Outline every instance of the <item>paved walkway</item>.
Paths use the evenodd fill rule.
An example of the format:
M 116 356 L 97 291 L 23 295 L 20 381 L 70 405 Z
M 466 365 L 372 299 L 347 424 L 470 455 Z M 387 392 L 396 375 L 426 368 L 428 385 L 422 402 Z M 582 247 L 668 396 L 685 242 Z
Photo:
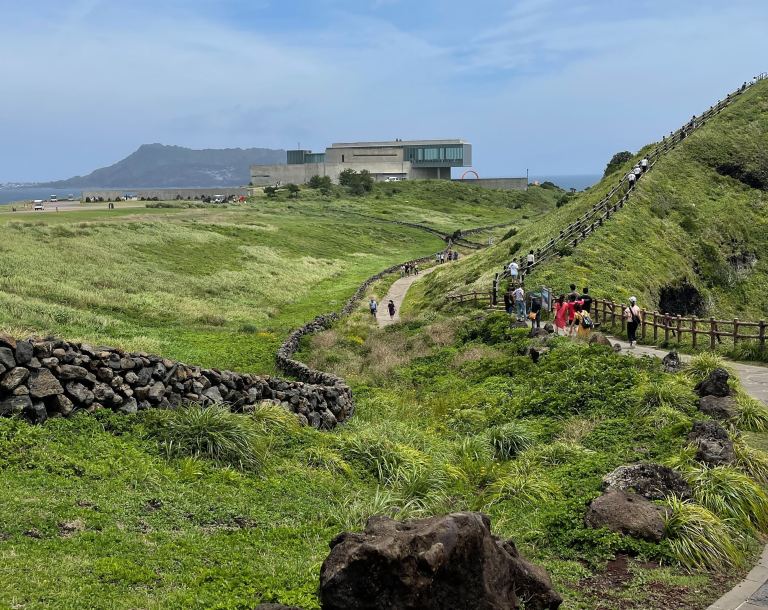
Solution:
M 768 547 L 766 545 L 757 564 L 742 581 L 708 608 L 706 610 L 763 610 L 768 609 Z M 753 397 L 768 404 L 768 367 L 764 366 L 739 363 L 730 361 L 728 366 L 734 370 L 739 377 L 745 390 Z M 670 351 L 641 345 L 631 348 L 627 342 L 612 336 L 612 342 L 620 344 L 622 348 L 622 353 L 638 357 L 643 355 L 656 356 L 662 358 Z M 688 362 L 692 356 L 680 353 L 681 361 Z
M 436 265 L 422 271 L 417 275 L 404 276 L 393 283 L 385 297 L 380 301 L 377 316 L 377 322 L 380 328 L 396 323 L 400 321 L 400 309 L 407 293 L 411 285 L 420 278 L 434 271 L 442 266 L 442 265 Z M 394 317 L 390 317 L 387 307 L 389 300 L 393 300 L 396 310 Z M 443 265 L 449 265 L 452 263 L 444 263 Z

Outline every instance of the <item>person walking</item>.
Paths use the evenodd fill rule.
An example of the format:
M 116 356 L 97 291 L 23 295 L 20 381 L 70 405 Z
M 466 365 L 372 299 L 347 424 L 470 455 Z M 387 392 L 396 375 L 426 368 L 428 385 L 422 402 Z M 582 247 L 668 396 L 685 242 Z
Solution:
M 508 271 L 511 278 L 514 282 L 517 282 L 519 274 L 519 264 L 515 261 L 511 261 L 508 266 Z
M 394 302 L 390 299 L 387 306 L 390 317 L 390 320 L 393 320 L 394 316 L 396 312 L 396 308 Z
M 414 263 L 413 267 L 413 271 L 414 275 L 418 275 L 419 273 L 419 267 L 417 263 Z
M 642 169 L 640 163 L 638 163 L 632 170 L 635 175 L 637 181 L 638 178 L 639 180 L 640 174 L 641 176 L 643 170 Z
M 369 309 L 371 314 L 375 319 L 377 314 L 378 304 L 374 298 L 370 296 L 369 305 Z
M 571 336 L 575 335 L 581 339 L 588 339 L 591 333 L 593 327 L 593 323 L 588 312 L 584 311 L 581 302 L 574 302 L 574 317 L 571 326 Z
M 525 295 L 523 288 L 519 284 L 513 293 L 517 321 L 524 321 L 526 316 Z
M 636 180 L 636 176 L 633 171 L 632 171 L 627 174 L 628 186 L 629 189 L 633 188 L 635 184 Z
M 540 293 L 534 293 L 531 298 L 531 302 L 529 318 L 531 319 L 531 328 L 540 328 L 541 315 L 542 305 L 542 299 Z
M 566 329 L 568 309 L 566 303 L 566 298 L 564 294 L 561 294 L 555 302 L 554 305 L 554 325 L 556 334 L 565 334 L 565 329 Z
M 508 290 L 504 292 L 503 300 L 504 298 L 504 307 L 507 314 L 511 316 L 513 309 L 513 303 L 512 298 Z
M 574 300 L 572 301 L 577 301 L 581 298 L 579 294 L 576 289 L 576 285 L 574 284 L 569 285 L 570 291 L 567 295 L 567 300 L 569 301 Z
M 641 160 L 640 165 L 641 169 L 642 173 L 648 172 L 647 171 L 649 167 L 649 161 L 647 157 L 645 157 Z
M 589 295 L 589 291 L 588 287 L 584 287 L 582 291 L 581 299 L 582 310 L 588 313 L 592 312 L 591 311 L 591 307 L 593 300 L 591 296 Z
M 624 312 L 624 316 L 627 323 L 627 331 L 630 349 L 634 347 L 637 341 L 637 330 L 642 320 L 642 312 L 638 306 L 636 297 L 632 296 L 629 300 L 629 305 Z
M 535 257 L 534 252 L 535 251 L 531 250 L 530 251 L 526 258 L 527 266 L 527 268 L 526 273 L 530 273 L 532 270 L 535 263 Z

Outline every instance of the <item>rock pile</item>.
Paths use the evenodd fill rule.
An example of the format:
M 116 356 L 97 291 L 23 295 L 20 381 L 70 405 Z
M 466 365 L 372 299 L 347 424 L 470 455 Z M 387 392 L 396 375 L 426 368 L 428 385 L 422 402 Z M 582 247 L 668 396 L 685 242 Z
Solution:
M 721 368 L 717 368 L 705 379 L 696 385 L 695 390 L 700 397 L 699 402 L 699 409 L 703 412 L 712 417 L 720 419 L 729 419 L 736 414 L 736 404 L 730 387 L 728 381 L 730 376 L 727 370 Z
M 261 401 L 272 401 L 295 414 L 301 423 L 323 429 L 332 428 L 352 415 L 354 408 L 350 389 L 338 378 L 325 374 L 314 384 L 192 366 L 144 353 L 129 353 L 111 347 L 98 347 L 55 339 L 38 340 L 34 339 L 19 340 L 0 334 L 0 416 L 21 415 L 33 423 L 41 423 L 50 417 L 68 416 L 77 411 L 91 412 L 104 408 L 126 413 L 152 408 L 172 408 L 188 402 L 202 404 L 223 403 L 236 412 L 248 411 Z
M 692 430 L 688 436 L 688 440 L 697 448 L 696 459 L 712 466 L 726 465 L 732 463 L 735 458 L 734 446 L 726 430 L 715 421 L 695 421 Z

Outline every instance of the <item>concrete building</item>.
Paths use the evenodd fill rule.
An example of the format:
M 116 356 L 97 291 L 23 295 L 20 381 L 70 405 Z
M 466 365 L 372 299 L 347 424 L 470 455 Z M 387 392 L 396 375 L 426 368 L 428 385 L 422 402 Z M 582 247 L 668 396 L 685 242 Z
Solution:
M 274 165 L 257 165 L 251 167 L 251 185 L 256 186 L 293 183 L 304 184 L 314 175 L 328 176 L 336 183 L 342 171 L 349 168 L 357 171 L 368 170 L 376 181 L 391 179 L 451 179 L 451 167 L 471 167 L 471 144 L 458 139 L 448 140 L 432 140 L 342 143 L 333 144 L 323 153 L 316 153 L 306 150 L 288 150 L 286 164 Z

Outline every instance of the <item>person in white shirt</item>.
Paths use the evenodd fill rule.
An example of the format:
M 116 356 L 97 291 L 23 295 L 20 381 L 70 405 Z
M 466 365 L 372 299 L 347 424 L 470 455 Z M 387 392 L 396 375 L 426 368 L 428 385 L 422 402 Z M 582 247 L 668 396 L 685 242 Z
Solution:
M 526 259 L 527 264 L 526 269 L 526 273 L 528 273 L 532 272 L 534 264 L 535 264 L 535 257 L 534 252 L 532 249 L 527 256 Z
M 627 331 L 630 349 L 634 347 L 637 341 L 637 330 L 642 321 L 643 313 L 637 305 L 637 299 L 633 295 L 629 300 L 629 306 L 624 311 L 624 317 L 626 321 Z
M 516 316 L 518 321 L 523 321 L 526 315 L 525 298 L 525 294 L 523 288 L 520 286 L 518 286 L 513 293 L 515 310 L 516 310 Z
M 636 180 L 636 176 L 634 172 L 630 172 L 627 176 L 629 188 L 632 188 L 634 185 Z
M 513 261 L 508 265 L 508 270 L 511 278 L 515 281 L 518 277 L 519 271 L 519 267 L 517 262 Z
M 639 163 L 632 170 L 636 177 L 636 178 L 640 176 L 642 172 L 642 169 Z
M 649 161 L 647 158 L 643 158 L 640 163 L 640 165 L 642 172 L 646 172 L 648 169 L 649 165 Z

